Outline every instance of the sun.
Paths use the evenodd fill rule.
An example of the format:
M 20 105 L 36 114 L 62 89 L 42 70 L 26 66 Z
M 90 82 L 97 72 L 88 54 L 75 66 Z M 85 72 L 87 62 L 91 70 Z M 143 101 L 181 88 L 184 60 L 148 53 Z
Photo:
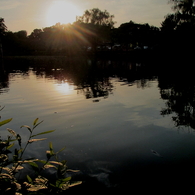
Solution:
M 64 0 L 56 0 L 58 1 L 54 1 L 50 4 L 46 13 L 46 20 L 47 26 L 51 26 L 56 24 L 57 23 L 65 24 L 72 23 L 76 21 L 76 16 L 78 16 L 82 13 L 81 12 L 76 5 L 73 4 Z

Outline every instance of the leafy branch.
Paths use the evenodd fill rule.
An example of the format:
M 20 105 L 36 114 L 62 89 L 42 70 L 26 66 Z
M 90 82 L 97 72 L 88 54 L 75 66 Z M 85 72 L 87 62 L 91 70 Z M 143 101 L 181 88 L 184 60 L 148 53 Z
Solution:
M 77 172 L 77 170 L 74 171 L 67 168 L 66 161 L 60 161 L 58 157 L 58 153 L 63 151 L 66 148 L 64 147 L 57 152 L 54 152 L 53 145 L 51 141 L 49 144 L 49 150 L 46 151 L 46 156 L 47 160 L 42 160 L 34 158 L 28 159 L 23 159 L 24 154 L 29 144 L 39 141 L 45 140 L 48 138 L 41 138 L 35 139 L 35 137 L 46 134 L 54 132 L 56 130 L 51 130 L 42 132 L 34 135 L 34 129 L 38 127 L 43 121 L 39 121 L 38 117 L 33 121 L 33 126 L 31 127 L 27 125 L 22 125 L 21 128 L 26 128 L 29 132 L 29 136 L 27 141 L 22 148 L 22 137 L 13 130 L 9 128 L 6 130 L 12 135 L 7 137 L 7 139 L 0 139 L 0 194 L 18 194 L 35 194 L 39 193 L 48 194 L 57 194 L 62 192 L 70 187 L 81 184 L 81 182 L 70 183 L 71 177 L 66 177 L 66 172 L 69 171 Z M 21 170 L 25 169 L 25 165 L 29 165 L 34 173 L 35 176 L 33 177 L 28 174 L 25 182 L 21 180 L 17 177 L 17 173 L 22 173 Z M 57 176 L 55 180 L 48 179 L 42 176 L 43 172 L 51 168 L 56 170 L 56 174 Z M 12 121 L 12 118 L 0 121 L 0 127 Z M 11 149 L 15 146 L 15 142 L 17 142 L 20 148 Z M 0 112 L 1 110 L 4 108 L 0 108 Z M 53 157 L 56 160 L 52 160 Z M 12 151 L 9 150 L 12 149 Z M 9 157 L 12 156 L 12 158 Z

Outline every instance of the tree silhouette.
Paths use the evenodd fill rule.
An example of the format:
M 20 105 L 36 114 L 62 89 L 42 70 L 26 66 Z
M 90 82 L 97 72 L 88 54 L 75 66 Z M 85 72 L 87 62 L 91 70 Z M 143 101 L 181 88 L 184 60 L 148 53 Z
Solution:
M 108 26 L 112 28 L 114 27 L 115 22 L 113 21 L 114 15 L 110 15 L 110 14 L 107 10 L 103 11 L 101 11 L 101 10 L 97 8 L 92 8 L 94 9 L 86 10 L 82 16 L 78 17 L 77 18 L 77 22 L 86 23 L 90 23 L 96 25 L 104 26 Z
M 170 0 L 171 3 L 173 3 L 173 5 L 172 9 L 175 11 L 176 11 L 177 16 L 179 17 L 181 21 L 187 22 L 191 22 L 192 18 L 194 18 L 195 10 L 194 2 L 195 2 L 194 0 Z
M 157 38 L 159 34 L 159 28 L 152 26 L 146 23 L 147 24 L 139 24 L 132 21 L 129 21 L 131 22 L 121 24 L 118 28 L 119 29 L 115 29 L 115 35 L 114 39 L 115 41 L 123 46 L 123 51 L 131 45 L 135 48 L 138 44 L 141 48 L 141 46 L 149 46 L 151 47 L 158 43 Z
M 80 30 L 80 32 L 81 34 L 88 44 L 88 46 L 91 46 L 94 51 L 96 50 L 98 45 L 100 46 L 105 44 L 106 43 L 111 42 L 111 29 L 115 28 L 114 27 L 115 21 L 113 21 L 114 15 L 111 15 L 107 10 L 103 11 L 97 8 L 92 8 L 94 9 L 86 10 L 82 16 L 78 16 L 77 19 L 77 21 L 73 24 L 76 25 Z
M 172 57 L 176 57 L 176 55 L 181 56 L 179 57 L 183 56 L 183 59 L 189 59 L 193 54 L 193 50 L 192 48 L 195 43 L 194 32 L 195 34 L 195 0 L 169 0 L 169 2 L 173 5 L 172 8 L 175 13 L 171 14 L 168 14 L 165 18 L 165 20 L 161 23 L 162 27 L 162 38 L 161 36 L 162 44 L 162 51 L 167 51 L 165 55 L 169 55 L 172 54 Z
M 178 22 L 178 18 L 174 15 L 176 14 L 168 14 L 165 18 L 165 19 L 161 24 L 162 28 L 161 26 L 162 31 L 174 31 L 172 30 L 176 29 Z
M 4 35 L 7 30 L 7 28 L 4 22 L 4 18 L 1 18 L 0 16 L 0 36 Z
M 2 73 L 1 69 L 3 69 L 3 60 L 2 62 L 3 55 L 2 40 L 3 35 L 4 37 L 6 30 L 7 32 L 7 28 L 4 22 L 4 19 L 2 18 L 0 18 L 0 70 Z

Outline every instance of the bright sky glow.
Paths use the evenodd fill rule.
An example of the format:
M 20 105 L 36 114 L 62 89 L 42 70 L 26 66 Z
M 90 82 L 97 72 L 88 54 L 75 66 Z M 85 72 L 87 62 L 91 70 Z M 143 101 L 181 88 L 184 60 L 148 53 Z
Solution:
M 46 12 L 46 22 L 47 26 L 51 26 L 54 25 L 59 22 L 62 24 L 72 23 L 76 21 L 76 16 L 82 15 L 82 12 L 73 4 L 65 1 L 59 0 L 60 1 L 55 1 L 52 3 L 51 3 Z

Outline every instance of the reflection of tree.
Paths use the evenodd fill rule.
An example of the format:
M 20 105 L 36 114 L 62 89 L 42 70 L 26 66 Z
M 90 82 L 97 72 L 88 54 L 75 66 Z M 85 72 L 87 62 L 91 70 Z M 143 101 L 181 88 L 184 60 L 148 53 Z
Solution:
M 172 118 L 175 123 L 176 128 L 177 127 L 182 126 L 189 126 L 194 129 L 195 129 L 195 90 L 194 81 L 190 78 L 194 78 L 193 77 L 189 75 L 185 76 L 185 72 L 184 74 L 173 75 L 167 76 L 163 78 L 164 77 L 159 77 L 159 83 L 160 91 L 162 99 L 166 100 L 166 104 L 165 102 L 166 107 L 160 111 L 163 116 L 171 114 L 176 114 Z
M 14 77 L 18 77 L 18 75 L 25 79 L 29 77 L 29 67 L 26 58 L 20 57 L 11 58 L 13 57 L 9 58 L 5 58 L 4 61 L 4 66 L 2 70 L 0 67 L 0 93 L 3 93 L 8 92 L 9 88 L 9 81 L 10 79 L 14 79 Z
M 153 67 L 146 63 L 140 62 L 132 62 L 128 60 L 122 60 L 124 61 L 119 60 L 121 61 L 113 61 L 114 69 L 113 71 L 115 75 L 116 75 L 121 79 L 118 81 L 123 83 L 123 85 L 133 86 L 131 85 L 136 85 L 138 89 L 139 88 L 143 88 L 142 89 L 150 87 L 150 81 L 156 80 L 155 73 L 156 75 L 155 70 Z
M 143 88 L 150 87 L 150 81 L 157 78 L 153 76 L 154 72 L 145 64 L 141 63 L 131 62 L 128 60 L 123 60 L 119 59 L 117 60 L 95 59 L 83 58 L 82 59 L 78 58 L 79 59 L 67 58 L 63 58 L 63 60 L 56 59 L 56 63 L 52 62 L 49 66 L 49 61 L 46 63 L 41 62 L 41 65 L 36 63 L 33 68 L 36 72 L 37 78 L 44 77 L 50 79 L 56 79 L 58 84 L 62 84 L 65 82 L 75 85 L 78 93 L 84 94 L 87 99 L 92 98 L 108 97 L 110 93 L 112 93 L 114 89 L 112 79 L 117 78 L 121 85 L 125 85 L 130 86 L 135 85 L 139 88 Z
M 3 93 L 8 92 L 9 88 L 9 81 L 8 74 L 0 72 L 0 94 Z
M 109 77 L 102 68 L 98 68 L 96 63 L 97 62 L 90 59 L 82 59 L 77 60 L 72 59 L 68 59 L 68 60 L 62 62 L 54 65 L 55 68 L 44 66 L 46 67 L 34 67 L 34 70 L 36 70 L 36 74 L 39 78 L 40 75 L 42 77 L 44 74 L 46 78 L 51 78 L 56 79 L 59 84 L 65 82 L 72 84 L 72 83 L 76 86 L 76 90 L 78 90 L 78 93 L 83 93 L 87 99 L 90 98 L 104 97 L 108 97 L 110 91 L 111 93 L 112 89 L 112 85 L 110 81 Z
M 108 97 L 113 90 L 112 78 L 118 78 L 121 85 L 125 85 L 130 86 L 135 85 L 139 88 L 149 87 L 150 80 L 154 80 L 156 78 L 153 77 L 154 73 L 146 64 L 140 63 L 132 62 L 127 59 L 116 59 L 112 60 L 92 58 L 85 57 L 79 58 L 71 58 L 56 56 L 46 57 L 40 56 L 35 57 L 28 57 L 6 58 L 5 62 L 6 66 L 6 71 L 15 74 L 10 74 L 10 77 L 15 75 L 16 72 L 24 77 L 28 77 L 29 65 L 35 73 L 38 78 L 55 79 L 59 85 L 65 82 L 70 84 L 75 85 L 78 92 L 84 94 L 86 98 Z
M 88 82 L 84 83 L 80 83 L 80 85 L 78 87 L 79 91 L 85 95 L 87 99 L 92 98 L 104 97 L 104 98 L 108 97 L 110 91 L 111 93 L 112 89 L 112 85 L 109 80 L 109 78 L 103 78 L 102 81 L 96 80 L 92 80 Z
M 150 81 L 157 79 L 153 75 L 155 74 L 152 67 L 147 66 L 147 64 L 132 62 L 127 59 L 120 59 L 112 60 L 102 59 L 86 58 L 58 58 L 50 60 L 46 60 L 47 63 L 43 63 L 41 60 L 38 64 L 35 60 L 33 65 L 32 63 L 31 65 L 36 72 L 37 78 L 41 78 L 56 79 L 58 84 L 66 82 L 70 84 L 74 84 L 79 93 L 83 93 L 86 98 L 108 97 L 113 90 L 112 78 L 118 78 L 121 85 L 125 85 L 130 86 L 135 85 L 139 88 L 143 88 L 150 87 Z

